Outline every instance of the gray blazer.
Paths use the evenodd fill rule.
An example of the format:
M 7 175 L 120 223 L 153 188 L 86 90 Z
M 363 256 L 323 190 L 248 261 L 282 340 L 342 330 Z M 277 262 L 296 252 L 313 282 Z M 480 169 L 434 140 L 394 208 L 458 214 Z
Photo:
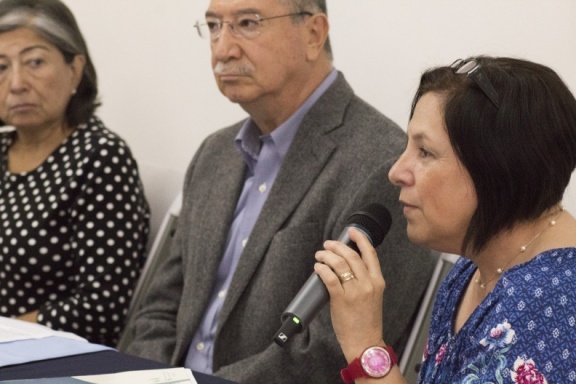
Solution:
M 304 118 L 241 256 L 219 318 L 219 326 L 215 341 L 213 366 L 215 375 L 243 383 L 338 383 L 340 370 L 346 363 L 331 326 L 329 306 L 325 307 L 304 332 L 293 337 L 283 349 L 272 341 L 280 325 L 281 314 L 313 271 L 315 251 L 322 249 L 323 240 L 338 238 L 349 216 L 365 203 L 378 202 L 390 208 L 393 219 L 392 228 L 379 250 L 387 287 L 385 295 L 384 340 L 401 352 L 412 319 L 433 268 L 433 261 L 429 253 L 409 243 L 406 237 L 406 225 L 398 201 L 398 191 L 387 179 L 388 170 L 405 146 L 406 135 L 398 126 L 355 95 L 341 73 L 338 78 Z M 182 366 L 193 337 L 207 305 L 245 175 L 245 163 L 235 148 L 234 139 L 241 125 L 239 123 L 210 135 L 196 153 L 185 178 L 182 208 L 171 256 L 161 268 L 136 319 L 136 336 L 127 353 Z

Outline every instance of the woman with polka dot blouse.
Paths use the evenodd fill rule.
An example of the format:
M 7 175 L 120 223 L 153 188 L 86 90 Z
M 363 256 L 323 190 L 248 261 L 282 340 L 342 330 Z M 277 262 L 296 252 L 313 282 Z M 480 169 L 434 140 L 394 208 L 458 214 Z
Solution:
M 132 292 L 139 275 L 148 235 L 149 211 L 135 161 L 125 142 L 107 129 L 93 113 L 98 106 L 96 74 L 85 43 L 73 15 L 59 0 L 1 0 L 0 5 L 0 120 L 15 129 L 0 133 L 0 315 L 41 323 L 55 329 L 73 332 L 93 342 L 114 345 L 122 328 Z

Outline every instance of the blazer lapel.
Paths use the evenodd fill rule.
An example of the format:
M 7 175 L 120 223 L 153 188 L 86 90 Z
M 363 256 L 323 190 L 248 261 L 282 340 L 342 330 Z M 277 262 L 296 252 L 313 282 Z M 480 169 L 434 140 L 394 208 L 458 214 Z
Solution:
M 318 101 L 305 117 L 300 126 L 272 188 L 252 231 L 250 238 L 239 261 L 220 315 L 219 328 L 221 328 L 229 317 L 256 270 L 260 262 L 265 255 L 271 240 L 297 207 L 328 161 L 336 146 L 326 134 L 341 125 L 347 105 L 353 95 L 352 91 L 341 74 L 335 82 Z
M 205 307 L 209 300 L 211 292 L 215 282 L 219 265 L 223 255 L 226 240 L 233 217 L 236 205 L 242 188 L 245 171 L 245 163 L 234 147 L 234 136 L 238 129 L 234 129 L 230 135 L 230 141 L 225 148 L 219 148 L 218 161 L 214 163 L 214 168 L 209 173 L 209 179 L 203 178 L 200 195 L 197 194 L 190 198 L 201 200 L 203 204 L 192 204 L 194 210 L 188 213 L 194 217 L 193 223 L 200 223 L 206 230 L 199 232 L 194 224 L 190 224 L 189 233 L 186 233 L 188 249 L 184 252 L 191 255 L 204 255 L 200 257 L 191 258 L 192 266 L 187 268 L 193 272 L 185 282 L 180 311 L 184 311 L 185 322 L 184 333 L 177 343 L 175 350 L 175 361 L 179 361 L 186 352 L 203 315 L 201 311 L 187 309 Z

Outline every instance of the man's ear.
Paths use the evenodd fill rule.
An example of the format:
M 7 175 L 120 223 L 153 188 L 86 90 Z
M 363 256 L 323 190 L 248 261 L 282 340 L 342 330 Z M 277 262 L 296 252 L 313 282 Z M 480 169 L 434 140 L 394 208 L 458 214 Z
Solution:
M 308 34 L 307 47 L 307 59 L 314 62 L 324 50 L 324 46 L 328 37 L 329 29 L 329 22 L 326 14 L 322 13 L 318 13 L 309 17 L 307 21 L 307 30 Z

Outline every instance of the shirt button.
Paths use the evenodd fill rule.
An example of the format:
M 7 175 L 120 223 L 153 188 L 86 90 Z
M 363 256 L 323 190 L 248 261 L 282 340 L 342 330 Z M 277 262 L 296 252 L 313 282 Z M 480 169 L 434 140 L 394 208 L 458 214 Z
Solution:
M 265 192 L 267 188 L 266 183 L 262 183 L 259 187 L 259 191 L 262 193 L 264 193 Z
M 244 248 L 246 246 L 248 239 L 246 238 L 247 239 L 243 239 L 242 242 L 242 247 Z
M 219 298 L 224 298 L 226 295 L 226 290 L 223 290 L 219 292 L 218 295 Z
M 202 351 L 204 348 L 204 343 L 200 342 L 196 345 L 196 349 L 199 351 Z

